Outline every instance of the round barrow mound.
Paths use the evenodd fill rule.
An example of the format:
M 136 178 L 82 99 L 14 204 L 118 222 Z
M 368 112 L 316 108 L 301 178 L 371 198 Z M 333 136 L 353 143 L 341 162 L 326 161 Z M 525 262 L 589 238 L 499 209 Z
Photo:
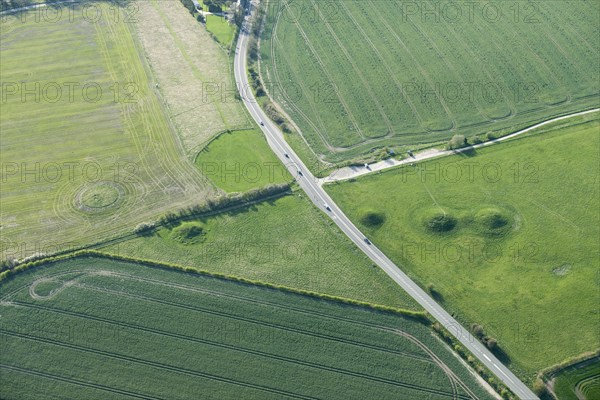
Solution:
M 496 208 L 486 208 L 477 212 L 475 216 L 475 221 L 480 231 L 485 234 L 494 236 L 503 235 L 509 231 L 513 225 L 513 219 L 507 211 Z
M 376 228 L 381 226 L 385 222 L 386 218 L 384 213 L 377 212 L 370 210 L 369 211 L 363 212 L 360 220 L 362 224 L 366 226 Z
M 456 228 L 458 220 L 451 214 L 445 211 L 437 209 L 439 210 L 432 211 L 425 213 L 423 220 L 423 224 L 428 231 L 434 233 L 445 233 L 450 232 Z
M 185 244 L 193 244 L 201 242 L 205 239 L 206 231 L 202 225 L 196 222 L 186 222 L 174 228 L 171 233 L 171 239 L 180 243 Z

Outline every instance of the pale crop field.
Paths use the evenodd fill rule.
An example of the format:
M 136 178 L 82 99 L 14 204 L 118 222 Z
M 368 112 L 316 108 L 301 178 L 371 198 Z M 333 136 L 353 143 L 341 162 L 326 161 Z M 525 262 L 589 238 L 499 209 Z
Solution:
M 140 46 L 132 33 L 141 17 L 130 8 L 119 8 L 111 3 L 92 3 L 94 8 L 72 5 L 57 18 L 50 10 L 45 17 L 34 11 L 3 17 L 0 31 L 2 59 L 0 69 L 2 111 L 0 117 L 1 147 L 1 211 L 2 257 L 22 258 L 35 253 L 47 253 L 100 240 L 131 230 L 138 223 L 152 220 L 169 209 L 200 202 L 218 192 L 185 155 L 174 131 L 165 116 Z
M 182 5 L 179 0 L 145 0 L 136 2 L 139 6 L 138 33 L 153 72 L 157 79 L 156 83 L 162 95 L 168 117 L 175 126 L 186 153 L 190 159 L 194 158 L 207 142 L 217 134 L 224 131 L 252 127 L 243 107 L 235 97 L 236 89 L 228 55 L 224 49 L 211 38 L 209 34 Z

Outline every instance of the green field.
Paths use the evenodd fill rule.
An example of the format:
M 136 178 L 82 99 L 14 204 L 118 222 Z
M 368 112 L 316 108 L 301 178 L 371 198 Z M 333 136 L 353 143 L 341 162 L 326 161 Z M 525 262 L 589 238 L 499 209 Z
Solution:
M 591 400 L 600 398 L 600 360 L 596 360 L 592 363 L 586 363 L 584 367 L 571 368 L 562 371 L 555 378 L 553 384 L 553 390 L 559 400 Z
M 195 163 L 205 176 L 210 179 L 218 187 L 228 192 L 243 192 L 256 187 L 289 182 L 293 179 L 269 147 L 261 131 L 255 130 L 245 130 L 224 133 L 213 141 L 198 154 Z
M 129 231 L 138 223 L 152 220 L 167 210 L 200 202 L 216 194 L 216 190 L 185 155 L 169 122 L 166 118 L 140 46 L 132 32 L 135 26 L 127 19 L 129 15 L 113 4 L 93 3 L 99 19 L 94 20 L 75 4 L 57 20 L 37 19 L 35 11 L 3 17 L 0 27 L 1 50 L 2 112 L 0 117 L 2 176 L 0 223 L 2 231 L 2 258 L 11 257 L 21 258 L 36 253 L 47 253 L 85 244 Z
M 600 150 L 599 121 L 595 120 L 484 148 L 464 154 L 390 170 L 344 183 L 327 186 L 327 191 L 364 233 L 405 271 L 424 286 L 431 284 L 445 308 L 452 313 L 466 326 L 476 323 L 482 325 L 487 334 L 497 338 L 501 349 L 506 353 L 501 357 L 525 380 L 531 382 L 536 371 L 598 347 L 598 304 L 600 299 L 597 250 L 600 231 L 599 176 L 598 155 Z
M 194 237 L 180 232 L 182 226 L 162 228 L 154 235 L 135 238 L 99 250 L 103 252 L 159 261 L 202 269 L 330 295 L 397 307 L 418 310 L 419 306 L 383 272 L 372 264 L 338 229 L 330 220 L 312 205 L 304 195 L 293 194 L 273 201 L 263 202 L 250 207 L 184 223 L 182 229 L 192 228 L 191 224 L 201 228 L 202 233 Z
M 0 336 L 3 350 L 0 356 L 0 397 L 26 399 L 54 398 L 69 399 L 114 399 L 128 397 L 160 399 L 255 399 L 308 398 L 347 399 L 352 398 L 485 399 L 492 398 L 445 345 L 425 325 L 398 315 L 220 279 L 97 258 L 83 258 L 58 262 L 17 275 L 0 286 Z
M 214 35 L 218 42 L 226 46 L 230 45 L 235 35 L 236 27 L 228 22 L 222 17 L 215 15 L 206 15 L 206 29 Z
M 417 2 L 363 1 L 270 0 L 267 5 L 267 22 L 261 41 L 261 67 L 265 86 L 298 126 L 314 151 L 333 162 L 345 160 L 385 146 L 439 142 L 459 133 L 468 136 L 492 131 L 498 135 L 561 114 L 597 106 L 600 92 L 597 60 L 600 55 L 600 42 L 591 39 L 598 36 L 600 3 L 580 0 L 515 2 L 497 1 L 451 2 L 421 1 Z

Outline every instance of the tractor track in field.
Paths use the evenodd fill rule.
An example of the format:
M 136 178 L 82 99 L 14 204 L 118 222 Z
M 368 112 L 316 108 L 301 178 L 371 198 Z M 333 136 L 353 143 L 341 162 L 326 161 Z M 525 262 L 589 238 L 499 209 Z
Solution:
M 87 273 L 87 276 L 103 276 L 124 278 L 140 282 L 157 284 L 166 287 L 210 295 L 229 298 L 249 303 L 256 304 L 318 317 L 347 323 L 392 333 L 408 338 L 412 338 L 418 341 L 414 336 L 398 329 L 356 320 L 350 318 L 332 315 L 325 313 L 271 302 L 222 292 L 214 290 L 192 287 L 186 285 L 169 283 L 153 279 L 134 276 L 127 274 L 110 271 L 100 271 L 97 273 Z M 7 304 L 15 304 L 6 299 L 29 286 L 29 295 L 36 300 L 47 300 L 36 294 L 32 295 L 32 287 L 35 292 L 35 286 L 39 283 L 65 275 L 82 274 L 86 272 L 83 270 L 74 270 L 76 271 L 63 272 L 45 276 L 37 280 L 30 284 L 24 285 L 3 296 L 0 300 Z M 81 288 L 122 295 L 123 296 L 137 296 L 146 301 L 163 301 L 159 299 L 155 299 L 119 291 L 115 291 L 86 284 L 78 284 L 75 282 L 68 286 L 76 286 Z M 391 352 L 398 355 L 421 361 L 430 362 L 432 361 L 426 356 L 410 352 L 405 352 L 380 346 L 376 349 L 386 352 Z M 179 307 L 183 306 L 188 307 L 179 303 L 167 302 L 168 305 L 173 305 Z M 58 290 L 52 293 L 53 296 L 59 293 Z M 84 277 L 75 279 L 82 280 Z
M 412 353 L 381 347 L 379 350 L 389 352 L 406 357 L 435 364 L 444 371 L 456 393 L 456 383 L 474 398 L 478 398 L 443 361 L 423 343 L 412 335 L 398 329 L 388 327 L 355 320 L 350 318 L 334 316 L 329 314 L 270 302 L 208 289 L 199 288 L 181 284 L 167 283 L 163 281 L 110 271 L 99 271 L 95 273 L 87 274 L 87 276 L 102 276 L 128 279 L 135 281 L 154 284 L 175 289 L 229 298 L 249 303 L 281 309 L 338 321 L 342 321 L 351 324 L 389 332 L 403 337 L 413 343 L 423 351 L 429 358 Z M 162 301 L 144 296 L 134 295 L 120 291 L 114 291 L 85 284 L 76 283 L 84 278 L 80 275 L 68 282 L 60 288 L 65 289 L 67 284 L 85 289 L 97 290 L 101 292 L 141 298 L 146 301 Z M 80 273 L 84 271 L 70 271 L 43 277 L 33 282 L 29 288 L 30 296 L 32 289 L 37 283 L 63 275 Z M 230 349 L 244 351 L 249 350 L 241 347 L 225 345 L 207 340 L 207 344 L 224 347 Z M 164 301 L 169 305 L 181 308 L 183 304 Z M 301 363 L 301 360 L 290 359 L 289 362 Z M 13 294 L 27 286 L 23 286 L 10 293 Z M 259 355 L 281 357 L 265 353 Z M 185 305 L 183 307 L 194 307 Z
M 166 286 L 172 288 L 232 298 L 237 300 L 284 309 L 334 320 L 339 320 L 353 324 L 386 331 L 402 336 L 413 343 L 431 358 L 430 359 L 411 353 L 407 353 L 379 347 L 378 350 L 433 363 L 437 365 L 444 373 L 453 389 L 453 394 L 457 393 L 457 384 L 465 390 L 474 399 L 478 398 L 449 367 L 420 341 L 411 335 L 397 329 L 371 324 L 342 317 L 336 317 L 324 313 L 314 312 L 295 307 L 282 306 L 269 302 L 251 299 L 246 297 L 228 294 L 216 291 L 190 287 L 186 285 L 170 284 L 157 280 L 132 276 L 127 274 L 105 271 L 99 271 L 89 276 L 101 276 L 118 277 Z M 316 368 L 322 368 L 344 374 L 357 374 L 353 372 L 321 365 L 303 361 L 260 352 L 256 355 L 274 358 L 278 360 L 299 364 Z M 182 308 L 181 304 L 169 302 L 107 289 L 92 287 L 94 286 L 73 283 L 69 286 L 75 286 L 86 289 L 96 290 L 102 292 L 139 298 L 143 300 L 165 303 L 172 306 Z M 217 342 L 206 341 L 207 344 L 245 352 L 254 351 L 241 347 L 224 345 Z M 373 380 L 385 379 L 361 374 L 360 377 Z M 75 270 L 65 273 L 52 274 L 54 277 L 64 275 L 77 273 Z M 13 294 L 27 286 L 22 287 L 10 293 Z M 361 345 L 361 342 L 353 342 L 354 345 Z M 211 312 L 220 317 L 221 313 Z M 335 336 L 326 338 L 336 340 Z M 41 279 L 53 279 L 47 276 Z M 311 333 L 295 330 L 299 333 Z M 186 309 L 193 306 L 182 306 Z M 386 380 L 382 383 L 393 383 Z M 204 310 L 195 310 L 201 312 Z M 155 332 L 159 334 L 164 332 Z
M 228 313 L 211 310 L 206 308 L 198 307 L 162 300 L 152 298 L 113 290 L 78 284 L 75 286 L 85 289 L 132 298 L 148 302 L 156 303 L 178 308 L 235 320 L 275 329 L 316 338 L 329 340 L 371 350 L 375 350 L 421 361 L 430 361 L 423 357 L 407 353 L 381 346 L 373 345 L 359 341 L 341 338 L 336 336 L 318 333 L 259 320 Z
M 0 329 L 0 333 L 11 336 L 61 347 L 102 356 L 152 367 L 163 370 L 190 375 L 240 386 L 248 387 L 294 398 L 310 400 L 316 399 L 314 397 L 304 396 L 294 393 L 269 387 L 236 380 L 216 375 L 156 362 L 135 357 L 100 350 L 92 348 L 39 337 Z
M 344 10 L 345 16 L 352 22 L 355 27 L 355 29 L 359 31 L 364 40 L 378 57 L 388 76 L 394 83 L 407 102 L 417 120 L 422 127 L 423 125 L 423 120 L 421 116 L 414 105 L 409 96 L 407 96 L 402 84 L 398 80 L 396 76 L 385 61 L 381 53 L 370 38 L 366 33 L 347 7 L 345 6 L 343 2 L 340 2 L 340 7 Z M 452 117 L 452 127 L 449 129 L 453 129 L 456 125 L 455 119 L 442 98 L 440 101 L 448 117 Z M 419 64 L 419 70 L 426 78 L 431 84 L 431 80 L 427 74 L 423 74 L 424 73 Z M 393 127 L 390 126 L 390 135 L 393 131 Z
M 431 362 L 438 365 L 447 375 L 453 385 L 457 382 L 468 393 L 474 398 L 478 398 L 462 381 L 452 370 L 445 365 L 441 359 L 424 344 L 414 336 L 398 329 L 388 327 L 355 320 L 350 318 L 335 316 L 325 313 L 270 302 L 222 292 L 206 289 L 197 288 L 179 284 L 171 284 L 158 280 L 133 276 L 126 274 L 115 272 L 107 275 L 148 283 L 156 284 L 172 288 L 223 297 L 230 298 L 241 301 L 285 310 L 332 320 L 341 321 L 351 324 L 379 330 L 399 335 L 412 342 L 424 352 L 429 358 L 413 353 L 399 351 L 390 349 L 385 351 L 392 352 L 410 358 L 418 359 L 420 361 Z
M 318 12 L 323 24 L 329 33 L 331 38 L 334 40 L 338 47 L 342 52 L 347 61 L 362 84 L 364 89 L 368 92 L 370 98 L 384 122 L 389 132 L 393 132 L 393 127 L 389 118 L 384 111 L 384 108 L 367 79 L 363 74 L 346 47 L 341 40 L 327 19 L 323 15 L 320 9 L 313 0 L 310 1 Z
M 419 385 L 396 381 L 390 379 L 375 377 L 369 375 L 321 365 L 305 361 L 297 360 L 281 356 L 274 356 L 270 354 L 244 348 L 236 348 L 237 346 L 224 345 L 202 339 L 191 337 L 184 335 L 153 329 L 142 327 L 124 322 L 120 322 L 90 315 L 71 311 L 38 305 L 18 302 L 14 302 L 14 304 L 28 308 L 38 309 L 54 313 L 71 316 L 78 318 L 96 321 L 149 333 L 192 342 L 196 343 L 214 345 L 221 347 L 225 346 L 230 349 L 270 358 L 275 358 L 279 360 L 326 370 L 357 377 L 382 383 L 386 383 L 394 386 L 432 393 L 448 397 L 464 399 L 473 399 L 473 397 L 462 394 L 448 392 L 436 389 L 424 387 Z M 302 333 L 293 329 L 287 329 L 296 333 Z M 451 381 L 454 378 L 448 377 Z
M 308 38 L 308 36 L 298 21 L 294 23 L 314 57 L 317 62 L 326 76 L 329 82 L 335 82 L 335 81 L 330 74 L 323 61 Z M 363 138 L 365 137 L 356 120 L 354 116 L 351 112 L 347 104 L 339 92 L 338 88 L 334 84 L 333 88 L 336 94 L 345 110 L 356 132 Z M 284 4 L 286 8 L 289 7 L 287 0 L 283 0 L 283 4 Z
M 140 399 L 151 400 L 166 400 L 166 399 L 145 395 L 119 389 L 95 383 L 69 378 L 27 368 L 4 364 L 0 364 L 0 369 L 6 369 L 19 372 L 37 376 L 49 379 L 68 383 L 80 386 L 102 390 L 117 394 Z

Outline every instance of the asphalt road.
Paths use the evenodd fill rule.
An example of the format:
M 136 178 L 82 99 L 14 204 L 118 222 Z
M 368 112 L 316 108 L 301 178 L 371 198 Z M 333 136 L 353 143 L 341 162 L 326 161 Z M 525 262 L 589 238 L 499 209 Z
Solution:
M 237 44 L 234 65 L 234 72 L 237 86 L 244 103 L 253 118 L 263 131 L 271 148 L 288 169 L 292 175 L 296 177 L 298 183 L 317 207 L 323 210 L 338 226 L 370 259 L 382 269 L 452 334 L 476 357 L 521 399 L 526 400 L 538 399 L 536 395 L 507 368 L 482 344 L 476 339 L 424 291 L 403 272 L 372 243 L 365 241 L 365 237 L 351 222 L 318 183 L 318 179 L 314 177 L 284 139 L 283 134 L 276 125 L 272 123 L 257 103 L 248 80 L 247 72 L 247 51 L 249 26 L 243 25 Z

